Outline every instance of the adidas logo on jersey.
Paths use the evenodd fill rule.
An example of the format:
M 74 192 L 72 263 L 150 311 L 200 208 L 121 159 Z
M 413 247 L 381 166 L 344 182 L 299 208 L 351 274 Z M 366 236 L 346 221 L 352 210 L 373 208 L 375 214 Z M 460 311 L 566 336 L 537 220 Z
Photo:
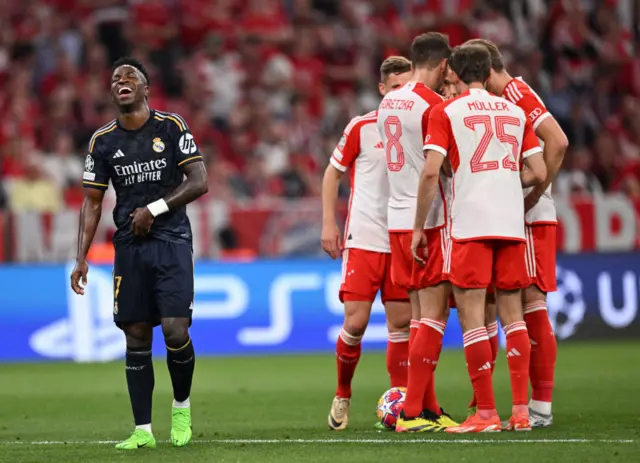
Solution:
M 122 158 L 125 157 L 124 153 L 119 149 L 113 156 L 114 159 L 118 158 Z
M 382 141 L 381 141 L 375 145 L 374 148 L 377 149 L 383 149 L 384 147 L 384 145 Z

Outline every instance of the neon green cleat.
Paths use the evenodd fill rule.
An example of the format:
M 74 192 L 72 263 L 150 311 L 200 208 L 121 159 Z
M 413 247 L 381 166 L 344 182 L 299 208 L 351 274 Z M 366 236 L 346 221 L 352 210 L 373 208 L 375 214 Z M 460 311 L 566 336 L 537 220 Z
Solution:
M 192 435 L 192 429 L 190 408 L 173 408 L 172 415 L 171 441 L 174 447 L 184 447 L 191 441 Z
M 156 440 L 154 436 L 150 433 L 142 429 L 135 429 L 131 436 L 127 439 L 119 443 L 114 447 L 119 450 L 135 450 L 141 448 L 145 448 L 156 449 Z
M 392 429 L 387 428 L 379 421 L 374 424 L 374 429 L 379 432 L 388 431 L 392 431 Z

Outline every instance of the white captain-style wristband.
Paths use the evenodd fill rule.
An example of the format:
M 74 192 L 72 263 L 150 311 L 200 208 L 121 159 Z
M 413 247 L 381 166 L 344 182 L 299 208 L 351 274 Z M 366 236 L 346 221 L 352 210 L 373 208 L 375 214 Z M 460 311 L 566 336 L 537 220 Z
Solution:
M 169 211 L 169 208 L 164 199 L 160 199 L 156 201 L 147 205 L 147 207 L 151 213 L 154 218 Z

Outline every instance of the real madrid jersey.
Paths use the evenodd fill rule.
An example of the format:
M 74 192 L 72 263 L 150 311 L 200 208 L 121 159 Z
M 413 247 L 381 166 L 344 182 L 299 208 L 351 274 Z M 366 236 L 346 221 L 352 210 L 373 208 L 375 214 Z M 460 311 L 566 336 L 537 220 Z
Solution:
M 136 240 L 131 232 L 131 213 L 136 209 L 164 197 L 180 185 L 184 178 L 183 168 L 194 162 L 202 162 L 203 158 L 185 121 L 178 115 L 151 110 L 149 120 L 137 130 L 126 130 L 115 120 L 95 132 L 90 141 L 83 177 L 83 187 L 106 190 L 110 180 L 116 193 L 116 204 L 113 214 L 117 230 L 114 236 L 114 243 Z M 169 241 L 191 243 L 192 237 L 190 224 L 186 212 L 186 205 L 172 210 L 155 218 L 148 237 Z

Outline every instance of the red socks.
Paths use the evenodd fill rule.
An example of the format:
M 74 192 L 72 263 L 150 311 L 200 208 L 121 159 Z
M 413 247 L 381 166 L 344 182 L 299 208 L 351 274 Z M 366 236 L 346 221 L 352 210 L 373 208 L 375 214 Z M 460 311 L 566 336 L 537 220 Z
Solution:
M 420 324 L 419 320 L 414 320 L 412 319 L 410 323 L 409 347 L 409 352 L 417 335 Z
M 527 405 L 528 399 L 529 363 L 531 347 L 525 321 L 513 323 L 504 327 L 506 338 L 506 344 L 507 358 L 510 375 L 512 394 L 512 406 Z
M 492 371 L 491 362 L 492 356 L 490 343 L 486 327 L 482 327 L 466 331 L 463 336 L 465 356 L 468 370 L 477 402 L 478 415 L 493 416 L 496 414 L 496 408 L 492 382 Z
M 491 347 L 492 357 L 492 372 L 494 370 L 498 353 L 499 348 L 498 327 L 497 321 L 495 321 L 486 326 L 488 334 Z
M 491 364 L 492 368 L 491 370 L 493 373 L 495 366 L 499 348 L 498 327 L 497 321 L 494 321 L 486 326 L 489 338 L 491 348 L 492 358 Z M 473 398 L 468 407 L 476 407 L 477 405 L 475 394 Z
M 437 402 L 433 385 L 433 378 L 442 346 L 442 338 L 446 324 L 437 320 L 427 319 L 422 319 L 415 339 L 409 353 L 409 361 L 407 393 L 403 407 L 404 412 L 406 417 L 418 417 L 424 407 L 436 413 L 440 413 L 440 408 Z
M 422 408 L 427 409 L 439 415 L 441 410 L 437 399 L 435 388 L 435 371 L 442 349 L 442 344 L 444 332 L 447 323 L 431 319 L 421 319 L 420 325 L 428 328 L 429 335 L 428 342 L 425 358 L 435 359 L 435 363 L 428 364 L 430 368 L 428 385 L 424 394 L 423 399 Z
M 343 398 L 351 398 L 351 385 L 357 364 L 361 355 L 361 342 L 362 336 L 354 336 L 348 333 L 343 329 L 340 333 L 336 347 L 336 351 L 338 379 L 338 386 L 336 392 L 336 396 Z
M 531 342 L 531 357 L 529 373 L 532 387 L 532 399 L 538 401 L 551 403 L 554 383 L 554 373 L 557 354 L 557 346 L 556 341 L 547 311 L 546 303 L 542 301 L 527 304 L 524 308 L 524 317 Z
M 390 332 L 388 335 L 388 340 L 386 356 L 386 363 L 391 385 L 391 387 L 407 387 L 408 366 L 409 344 L 409 332 Z

